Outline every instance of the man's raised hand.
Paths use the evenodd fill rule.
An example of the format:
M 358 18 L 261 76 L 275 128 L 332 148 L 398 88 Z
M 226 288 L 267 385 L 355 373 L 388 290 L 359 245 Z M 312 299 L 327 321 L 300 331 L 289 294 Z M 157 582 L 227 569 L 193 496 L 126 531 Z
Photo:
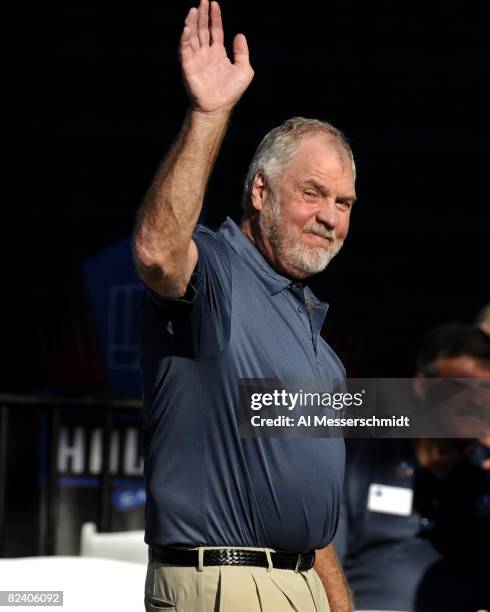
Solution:
M 254 73 L 250 65 L 247 41 L 243 34 L 237 34 L 233 41 L 233 64 L 228 57 L 224 44 L 223 29 L 219 4 L 215 1 L 201 0 L 199 7 L 190 9 L 185 21 L 185 25 L 180 42 L 179 53 L 185 85 L 190 97 L 193 109 L 202 113 L 211 114 L 229 111 L 238 101 L 252 80 Z

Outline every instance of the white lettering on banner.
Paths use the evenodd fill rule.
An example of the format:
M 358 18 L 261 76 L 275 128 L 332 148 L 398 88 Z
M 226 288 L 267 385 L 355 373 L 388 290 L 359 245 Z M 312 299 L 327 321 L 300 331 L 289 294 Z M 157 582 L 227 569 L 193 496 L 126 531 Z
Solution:
M 90 438 L 89 467 L 89 472 L 92 474 L 97 474 L 101 473 L 102 467 L 102 447 L 103 433 L 102 428 L 97 428 L 92 431 Z M 113 431 L 111 435 L 110 462 L 110 473 L 115 474 L 118 472 L 120 436 L 118 431 Z
M 138 450 L 138 431 L 134 428 L 128 428 L 126 432 L 124 450 L 124 457 L 123 470 L 125 474 L 136 476 L 141 475 L 143 470 L 143 462 L 141 457 L 139 457 Z
M 103 446 L 103 431 L 101 427 L 96 428 L 61 426 L 58 441 L 58 473 L 63 474 L 72 474 L 77 475 L 85 473 L 92 475 L 100 474 L 102 470 Z M 143 475 L 143 462 L 140 451 L 139 438 L 139 429 L 135 427 L 128 427 L 121 430 L 115 430 L 111 432 L 110 464 L 110 473 L 133 477 Z M 123 446 L 121 440 L 125 441 Z
M 70 442 L 70 436 L 67 428 L 61 427 L 58 442 L 58 451 L 57 464 L 59 472 L 71 472 L 78 475 L 84 471 L 84 460 L 86 449 L 84 427 L 75 427 L 72 438 L 74 442 Z

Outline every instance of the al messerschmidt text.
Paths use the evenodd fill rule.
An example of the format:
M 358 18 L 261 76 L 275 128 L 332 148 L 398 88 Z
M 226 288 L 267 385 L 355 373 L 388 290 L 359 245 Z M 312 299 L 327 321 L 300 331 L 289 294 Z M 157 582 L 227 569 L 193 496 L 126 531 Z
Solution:
M 281 415 L 274 418 L 261 417 L 255 414 L 251 419 L 251 425 L 255 427 L 270 427 L 274 426 L 289 427 L 313 426 L 334 427 L 410 427 L 410 420 L 408 416 L 386 417 L 382 418 L 374 416 L 364 418 L 358 417 L 332 417 L 313 415 L 302 416 L 297 419 L 293 417 Z

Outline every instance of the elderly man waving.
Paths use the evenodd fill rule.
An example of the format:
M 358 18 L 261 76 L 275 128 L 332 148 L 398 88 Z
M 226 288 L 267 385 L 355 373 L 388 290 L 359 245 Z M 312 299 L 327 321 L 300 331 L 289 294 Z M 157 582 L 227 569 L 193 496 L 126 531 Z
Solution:
M 147 610 L 171 609 L 188 611 L 263 612 L 351 610 L 349 593 L 331 543 L 337 526 L 344 466 L 344 442 L 340 439 L 282 437 L 246 439 L 239 432 L 239 380 L 249 378 L 339 379 L 346 375 L 341 362 L 320 335 L 327 307 L 317 299 L 303 280 L 324 269 L 346 238 L 355 192 L 355 169 L 351 150 L 341 132 L 326 122 L 293 117 L 265 136 L 252 161 L 245 186 L 241 227 L 228 218 L 216 233 L 197 224 L 208 180 L 232 111 L 253 78 L 245 36 L 238 34 L 233 41 L 233 62 L 226 55 L 219 4 L 202 0 L 200 6 L 189 11 L 180 42 L 180 61 L 191 105 L 181 132 L 159 169 L 139 213 L 134 236 L 135 264 L 147 288 L 142 325 L 142 365 L 145 407 L 146 540 L 151 550 L 144 598 Z

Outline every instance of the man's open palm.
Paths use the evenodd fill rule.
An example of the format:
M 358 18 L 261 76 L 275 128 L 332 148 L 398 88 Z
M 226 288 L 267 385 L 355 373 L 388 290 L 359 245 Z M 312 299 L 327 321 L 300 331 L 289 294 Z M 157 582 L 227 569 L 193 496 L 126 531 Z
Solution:
M 214 1 L 209 4 L 208 0 L 201 0 L 199 8 L 192 8 L 188 13 L 180 42 L 179 52 L 185 86 L 190 96 L 193 107 L 197 110 L 210 113 L 232 109 L 252 80 L 254 72 L 250 65 L 247 41 L 243 34 L 236 35 L 233 42 L 233 64 L 229 59 L 225 50 L 221 12 L 218 3 Z

